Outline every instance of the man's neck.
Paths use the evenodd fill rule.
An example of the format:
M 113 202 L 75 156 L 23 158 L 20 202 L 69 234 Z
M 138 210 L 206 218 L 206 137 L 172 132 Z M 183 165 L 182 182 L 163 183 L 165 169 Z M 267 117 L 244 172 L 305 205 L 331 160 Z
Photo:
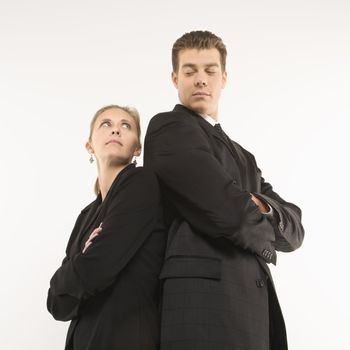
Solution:
M 198 113 L 200 116 L 213 126 L 216 124 L 217 124 L 217 120 L 208 115 L 202 114 L 203 113 Z
M 213 126 L 218 123 L 217 117 L 215 117 L 202 113 L 197 112 L 186 106 L 181 103 L 179 103 L 183 106 L 191 110 L 199 115 L 204 119 L 210 124 Z

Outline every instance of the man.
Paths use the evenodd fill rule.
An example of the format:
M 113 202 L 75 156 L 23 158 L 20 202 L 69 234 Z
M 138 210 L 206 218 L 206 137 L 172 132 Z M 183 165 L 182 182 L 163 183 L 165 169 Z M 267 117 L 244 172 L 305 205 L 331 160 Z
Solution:
M 156 115 L 150 122 L 145 139 L 145 166 L 151 168 L 157 173 L 163 190 L 169 227 L 168 242 L 164 265 L 160 277 L 163 281 L 163 292 L 161 349 L 235 350 L 241 349 L 250 350 L 287 349 L 285 326 L 267 263 L 276 263 L 276 251 L 293 251 L 302 244 L 304 233 L 301 223 L 301 213 L 298 207 L 283 200 L 262 177 L 253 155 L 228 138 L 217 123 L 220 94 L 226 83 L 226 49 L 221 39 L 208 31 L 195 31 L 185 34 L 175 42 L 172 52 L 173 71 L 172 80 L 177 89 L 181 105 L 176 105 L 173 111 Z

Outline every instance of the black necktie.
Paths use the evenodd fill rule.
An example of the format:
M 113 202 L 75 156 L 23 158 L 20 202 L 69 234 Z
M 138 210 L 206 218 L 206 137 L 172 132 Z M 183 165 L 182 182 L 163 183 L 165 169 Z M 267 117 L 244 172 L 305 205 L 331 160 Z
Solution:
M 233 143 L 229 137 L 223 130 L 220 124 L 218 123 L 213 126 L 220 135 L 225 142 L 226 140 L 227 145 L 231 151 L 231 152 L 236 163 L 237 173 L 235 177 L 236 177 L 236 181 L 239 181 L 240 184 L 243 178 L 241 163 L 238 156 L 237 151 Z
M 231 141 L 227 134 L 224 132 L 220 124 L 218 123 L 214 125 L 214 127 L 227 143 L 231 146 Z

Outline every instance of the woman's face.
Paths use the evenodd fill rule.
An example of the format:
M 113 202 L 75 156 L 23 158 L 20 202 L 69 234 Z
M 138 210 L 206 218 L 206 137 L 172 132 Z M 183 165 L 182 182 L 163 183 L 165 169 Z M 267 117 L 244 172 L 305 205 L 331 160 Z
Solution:
M 105 111 L 98 116 L 94 124 L 91 139 L 86 145 L 86 147 L 89 152 L 94 154 L 98 164 L 105 163 L 109 165 L 125 165 L 130 163 L 133 156 L 139 156 L 141 151 L 138 140 L 136 123 L 132 117 L 125 111 L 117 108 L 112 108 Z

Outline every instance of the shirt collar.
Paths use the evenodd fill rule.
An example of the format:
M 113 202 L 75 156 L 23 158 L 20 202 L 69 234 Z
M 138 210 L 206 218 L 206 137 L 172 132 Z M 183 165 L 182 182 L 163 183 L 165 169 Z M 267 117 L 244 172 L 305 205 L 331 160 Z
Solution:
M 198 114 L 202 117 L 209 123 L 213 126 L 215 126 L 216 123 L 217 125 L 217 121 L 213 118 L 210 116 L 204 114 L 200 114 L 200 113 Z
M 210 116 L 205 114 L 200 113 L 196 113 L 199 115 L 204 119 L 210 124 L 213 126 L 216 126 L 214 125 L 218 124 L 217 120 L 216 120 Z

